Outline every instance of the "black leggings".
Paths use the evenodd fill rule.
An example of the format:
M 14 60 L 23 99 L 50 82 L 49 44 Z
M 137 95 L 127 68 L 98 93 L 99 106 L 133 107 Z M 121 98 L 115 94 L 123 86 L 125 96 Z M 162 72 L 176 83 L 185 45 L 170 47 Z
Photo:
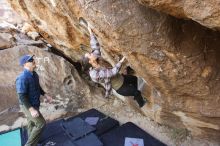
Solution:
M 115 91 L 121 95 L 126 96 L 134 96 L 134 98 L 137 102 L 139 105 L 139 107 L 142 107 L 145 103 L 145 102 L 142 96 L 140 90 L 139 92 L 137 84 L 138 80 L 136 76 L 128 75 L 123 75 L 124 77 L 124 81 L 122 86 L 117 90 Z

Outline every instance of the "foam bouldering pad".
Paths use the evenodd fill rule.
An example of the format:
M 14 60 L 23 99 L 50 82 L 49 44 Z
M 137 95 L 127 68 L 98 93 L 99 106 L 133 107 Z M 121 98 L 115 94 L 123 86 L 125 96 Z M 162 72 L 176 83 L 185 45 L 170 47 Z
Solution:
M 78 140 L 74 141 L 74 144 L 77 146 L 103 146 L 102 142 L 101 142 L 95 134 L 92 133 Z
M 59 119 L 61 120 L 58 120 L 51 122 L 47 124 L 46 125 L 44 128 L 40 138 L 39 144 L 40 143 L 49 138 L 60 133 L 63 133 L 64 132 L 62 127 L 61 126 L 61 125 L 64 121 L 64 119 Z
M 143 139 L 144 143 L 144 146 L 167 146 L 161 142 L 143 130 L 133 123 L 129 122 L 128 122 L 117 128 L 103 135 L 100 139 L 104 145 L 105 146 L 124 146 L 125 144 L 125 140 L 126 138 L 130 138 Z M 133 144 L 133 145 L 137 145 L 138 146 L 137 144 Z
M 68 135 L 64 132 L 63 133 L 59 133 L 48 138 L 41 142 L 38 146 L 75 146 L 72 142 Z
M 79 117 L 75 117 L 77 118 L 74 118 L 70 120 L 64 121 L 62 124 L 62 126 L 65 132 L 69 135 L 72 140 L 75 140 L 80 138 L 90 133 L 95 131 L 96 129 L 90 125 L 80 118 Z
M 108 116 L 107 116 L 99 111 L 95 109 L 91 109 L 87 111 L 86 111 L 68 119 L 67 120 L 67 121 L 75 118 L 78 117 L 84 120 L 86 120 L 86 118 L 91 117 L 98 117 L 99 119 L 96 125 L 91 125 L 96 128 L 95 132 L 94 133 L 98 136 L 100 136 L 109 131 L 119 126 L 119 122 L 116 120 Z

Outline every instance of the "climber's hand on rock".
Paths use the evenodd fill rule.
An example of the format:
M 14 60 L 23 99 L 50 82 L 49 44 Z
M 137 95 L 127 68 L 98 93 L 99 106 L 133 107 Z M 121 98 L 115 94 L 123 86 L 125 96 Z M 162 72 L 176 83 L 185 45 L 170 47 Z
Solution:
M 119 62 L 123 63 L 126 58 L 124 56 Z

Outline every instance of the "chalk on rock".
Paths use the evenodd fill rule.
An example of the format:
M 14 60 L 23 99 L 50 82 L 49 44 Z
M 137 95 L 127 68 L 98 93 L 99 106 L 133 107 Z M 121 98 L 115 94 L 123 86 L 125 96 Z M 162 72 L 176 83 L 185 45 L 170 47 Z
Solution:
M 31 31 L 26 34 L 34 40 L 37 40 L 40 36 L 38 32 L 33 32 Z
M 47 46 L 51 48 L 52 46 L 52 45 L 48 43 Z

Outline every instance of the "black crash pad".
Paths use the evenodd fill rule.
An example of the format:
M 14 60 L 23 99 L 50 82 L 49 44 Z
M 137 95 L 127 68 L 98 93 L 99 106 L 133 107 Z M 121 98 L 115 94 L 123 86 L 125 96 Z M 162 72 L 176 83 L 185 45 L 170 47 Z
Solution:
M 61 124 L 63 128 L 63 129 L 67 135 L 69 135 L 72 140 L 76 140 L 84 136 L 89 134 L 94 131 L 95 131 L 95 128 L 91 126 L 83 120 L 80 118 L 76 117 L 71 120 L 65 121 L 61 123 Z
M 137 138 L 143 139 L 144 143 L 144 146 L 167 146 L 155 138 L 148 134 L 148 133 L 141 129 L 133 123 L 129 122 L 128 122 L 117 128 L 103 135 L 100 139 L 104 145 L 105 146 L 124 146 L 125 140 L 126 137 Z
M 96 128 L 96 131 L 94 133 L 98 136 L 100 136 L 109 131 L 119 126 L 119 122 L 116 120 L 108 116 L 107 116 L 104 114 L 95 109 L 91 109 L 87 111 L 86 111 L 68 119 L 67 118 L 67 122 L 68 120 L 72 120 L 74 118 L 78 117 L 84 120 L 89 117 L 99 117 L 99 120 L 97 124 L 92 126 Z

